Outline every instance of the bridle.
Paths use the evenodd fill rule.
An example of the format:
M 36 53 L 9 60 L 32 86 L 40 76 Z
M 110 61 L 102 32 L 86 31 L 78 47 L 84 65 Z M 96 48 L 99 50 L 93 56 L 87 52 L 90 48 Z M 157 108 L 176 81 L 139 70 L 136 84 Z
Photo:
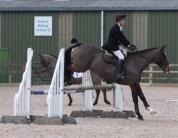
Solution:
M 44 72 L 50 72 L 51 68 L 50 70 L 49 64 L 51 64 L 44 59 L 46 58 L 42 58 L 41 63 L 41 70 Z
M 157 64 L 164 72 L 166 68 L 169 64 L 167 57 L 164 55 L 166 54 L 161 54 L 165 52 L 163 51 L 159 51 L 159 53 L 157 61 L 154 62 Z M 150 59 L 149 59 L 141 54 L 138 54 L 141 56 L 147 60 L 147 61 L 151 62 Z M 167 62 L 161 63 L 162 59 L 166 59 L 165 58 L 167 59 Z
M 168 58 L 164 55 L 166 54 L 161 54 L 165 52 L 163 51 L 159 51 L 158 60 L 157 59 L 157 64 L 162 70 L 166 70 L 164 69 L 168 66 L 166 65 L 169 65 L 168 59 L 167 61 L 168 62 L 161 63 L 162 60 L 160 59 L 165 59 L 166 57 L 166 59 Z

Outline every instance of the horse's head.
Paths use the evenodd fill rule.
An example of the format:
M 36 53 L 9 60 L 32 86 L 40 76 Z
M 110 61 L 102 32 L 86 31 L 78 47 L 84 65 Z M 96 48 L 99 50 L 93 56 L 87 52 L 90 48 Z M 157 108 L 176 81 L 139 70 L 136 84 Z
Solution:
M 50 63 L 49 64 L 49 60 L 48 62 L 47 60 L 43 55 L 39 54 L 39 55 L 41 58 L 41 71 L 42 73 L 47 72 L 48 69 L 47 69 Z
M 165 46 L 164 46 L 160 48 L 159 49 L 158 56 L 156 57 L 155 62 L 165 73 L 169 73 L 169 72 L 171 69 L 171 67 L 166 55 L 165 51 L 164 53 Z

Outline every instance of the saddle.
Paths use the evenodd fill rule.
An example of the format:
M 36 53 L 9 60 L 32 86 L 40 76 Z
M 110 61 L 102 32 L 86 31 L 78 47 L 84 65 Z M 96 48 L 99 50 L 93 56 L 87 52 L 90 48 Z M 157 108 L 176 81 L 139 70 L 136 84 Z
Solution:
M 113 52 L 107 50 L 103 50 L 105 51 L 103 55 L 103 58 L 106 63 L 111 64 L 115 66 L 116 66 L 118 58 L 119 57 L 115 56 Z M 122 50 L 120 51 L 123 53 L 124 57 L 125 58 L 128 56 L 124 54 Z

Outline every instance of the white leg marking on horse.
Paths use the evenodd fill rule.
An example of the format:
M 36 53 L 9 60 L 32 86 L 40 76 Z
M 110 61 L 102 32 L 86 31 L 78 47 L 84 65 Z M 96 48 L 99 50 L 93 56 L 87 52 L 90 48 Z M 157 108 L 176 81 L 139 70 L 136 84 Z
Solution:
M 150 107 L 146 107 L 148 108 L 146 109 L 150 111 L 150 115 L 151 113 L 152 115 L 158 113 L 158 111 Z

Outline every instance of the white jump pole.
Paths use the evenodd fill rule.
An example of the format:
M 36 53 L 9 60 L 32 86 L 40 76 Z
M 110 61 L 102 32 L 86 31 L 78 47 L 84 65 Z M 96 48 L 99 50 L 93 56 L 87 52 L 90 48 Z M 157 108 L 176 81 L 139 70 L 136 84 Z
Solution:
M 123 90 L 122 85 L 118 84 L 115 83 L 115 87 L 113 91 L 113 111 L 118 112 L 116 111 L 121 111 L 121 113 L 124 109 L 124 103 L 123 105 L 124 101 L 123 103 L 124 99 L 124 94 Z
M 85 90 L 85 92 L 83 94 L 83 104 L 82 111 L 92 111 L 93 109 L 93 104 L 92 93 L 95 91 L 91 90 Z M 93 85 L 90 72 L 88 69 L 84 74 L 83 72 L 82 81 L 82 85 L 85 86 L 93 86 Z
M 62 53 L 61 51 L 60 59 L 61 57 L 60 62 L 61 62 L 60 65 L 60 100 L 59 104 L 60 102 L 59 107 L 59 112 L 60 110 L 59 115 L 60 116 L 58 117 L 63 118 L 63 101 L 64 87 L 64 68 L 65 54 L 65 49 Z

